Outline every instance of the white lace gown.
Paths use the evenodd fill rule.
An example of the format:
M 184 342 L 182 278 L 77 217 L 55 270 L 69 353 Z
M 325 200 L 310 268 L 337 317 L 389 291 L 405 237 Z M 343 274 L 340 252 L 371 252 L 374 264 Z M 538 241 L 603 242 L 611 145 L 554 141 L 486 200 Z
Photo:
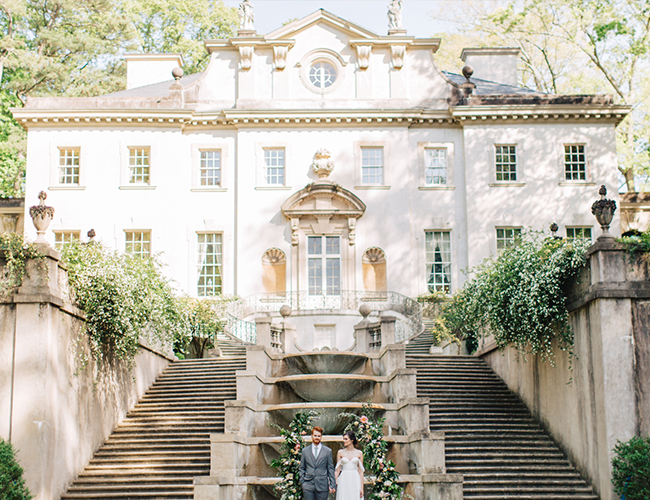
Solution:
M 364 472 L 362 461 L 356 457 L 351 460 L 347 458 L 343 458 L 336 464 L 336 469 L 340 469 L 336 492 L 336 500 L 360 500 L 360 494 L 361 483 L 359 471 Z

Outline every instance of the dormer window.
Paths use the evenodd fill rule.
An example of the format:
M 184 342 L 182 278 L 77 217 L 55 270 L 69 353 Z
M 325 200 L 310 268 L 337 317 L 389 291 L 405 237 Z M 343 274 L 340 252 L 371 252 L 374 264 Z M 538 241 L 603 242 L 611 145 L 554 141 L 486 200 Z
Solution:
M 328 62 L 320 60 L 313 63 L 309 72 L 309 80 L 312 85 L 318 89 L 326 89 L 333 85 L 336 80 L 337 74 L 336 68 Z

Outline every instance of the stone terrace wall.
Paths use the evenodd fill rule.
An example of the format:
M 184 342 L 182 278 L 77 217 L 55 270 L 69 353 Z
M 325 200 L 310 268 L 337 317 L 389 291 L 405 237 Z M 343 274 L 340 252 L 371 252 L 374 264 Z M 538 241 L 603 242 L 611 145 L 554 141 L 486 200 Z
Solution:
M 530 355 L 525 361 L 513 348 L 500 352 L 488 345 L 478 353 L 525 402 L 533 414 L 546 428 L 585 477 L 589 479 L 603 500 L 615 499 L 611 483 L 611 464 L 612 450 L 618 440 L 625 441 L 638 434 L 648 435 L 650 426 L 650 270 L 646 259 L 630 262 L 626 253 L 612 240 L 599 240 L 589 251 L 588 264 L 581 277 L 571 284 L 569 292 L 570 321 L 574 332 L 576 357 L 571 361 L 566 353 L 556 349 L 555 367 Z
M 133 367 L 118 362 L 100 367 L 90 358 L 87 337 L 82 333 L 84 316 L 69 303 L 67 291 L 67 273 L 59 266 L 58 253 L 47 247 L 47 273 L 29 263 L 30 276 L 10 302 L 0 304 L 0 436 L 11 441 L 18 451 L 18 459 L 25 471 L 26 483 L 37 500 L 56 500 L 88 462 L 97 448 L 104 442 L 117 424 L 169 363 L 172 359 L 142 346 Z

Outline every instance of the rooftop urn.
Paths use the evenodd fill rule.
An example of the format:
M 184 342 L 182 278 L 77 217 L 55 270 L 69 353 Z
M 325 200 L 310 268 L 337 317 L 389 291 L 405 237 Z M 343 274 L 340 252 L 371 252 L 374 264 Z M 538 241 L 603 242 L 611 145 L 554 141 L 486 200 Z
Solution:
M 592 208 L 592 213 L 596 218 L 601 227 L 603 234 L 597 239 L 606 238 L 614 238 L 609 231 L 610 224 L 612 220 L 617 207 L 615 201 L 606 199 L 607 190 L 605 185 L 601 185 L 599 192 L 601 199 L 593 203 Z
M 39 205 L 31 206 L 29 212 L 37 232 L 37 236 L 36 243 L 48 245 L 47 241 L 45 239 L 44 235 L 52 220 L 54 213 L 54 208 L 50 206 L 45 206 L 45 200 L 47 197 L 46 191 L 41 191 L 38 196 L 39 200 Z
M 334 169 L 334 163 L 331 159 L 331 153 L 327 150 L 323 148 L 317 151 L 314 156 L 314 160 L 311 166 L 314 172 L 318 175 L 319 179 L 326 179 Z

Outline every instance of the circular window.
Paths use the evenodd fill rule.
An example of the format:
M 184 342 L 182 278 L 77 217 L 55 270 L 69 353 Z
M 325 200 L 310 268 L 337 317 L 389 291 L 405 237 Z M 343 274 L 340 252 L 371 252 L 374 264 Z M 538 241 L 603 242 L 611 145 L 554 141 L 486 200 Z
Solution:
M 312 85 L 318 89 L 326 89 L 332 86 L 336 80 L 337 74 L 336 68 L 329 63 L 324 61 L 318 61 L 312 65 L 309 71 L 309 80 Z

